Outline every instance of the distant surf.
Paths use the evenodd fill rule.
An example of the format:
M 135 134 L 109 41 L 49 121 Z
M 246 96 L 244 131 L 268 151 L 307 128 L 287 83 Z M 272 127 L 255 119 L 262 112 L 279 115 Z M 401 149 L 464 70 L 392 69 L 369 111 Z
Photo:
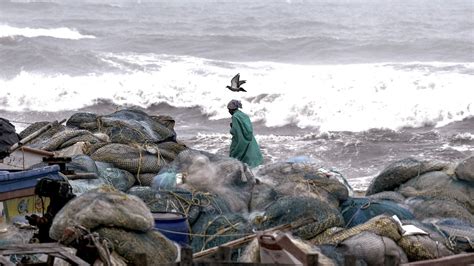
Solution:
M 84 35 L 74 29 L 70 29 L 65 27 L 53 28 L 31 28 L 27 27 L 23 28 L 9 26 L 4 24 L 5 25 L 0 25 L 0 38 L 5 37 L 10 37 L 21 36 L 29 38 L 40 37 L 49 37 L 61 39 L 68 39 L 72 40 L 87 39 L 95 38 L 95 36 L 89 35 Z

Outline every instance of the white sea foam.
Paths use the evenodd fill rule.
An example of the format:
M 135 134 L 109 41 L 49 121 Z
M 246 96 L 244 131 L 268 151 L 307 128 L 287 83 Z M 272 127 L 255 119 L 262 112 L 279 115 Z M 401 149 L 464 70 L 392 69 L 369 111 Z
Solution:
M 136 105 L 146 107 L 156 103 L 165 102 L 177 107 L 188 107 L 197 106 L 212 119 L 228 118 L 226 103 L 233 98 L 242 100 L 244 110 L 252 119 L 265 121 L 267 126 L 280 126 L 292 124 L 302 127 L 320 127 L 321 131 L 349 130 L 358 131 L 374 128 L 386 128 L 395 129 L 408 126 L 418 127 L 428 124 L 441 126 L 474 115 L 474 99 L 471 95 L 474 76 L 465 72 L 447 71 L 433 71 L 426 68 L 401 68 L 386 64 L 318 65 L 298 65 L 264 62 L 239 63 L 209 60 L 199 58 L 141 54 L 137 55 L 120 55 L 108 54 L 104 56 L 104 63 L 121 68 L 124 73 L 113 73 L 93 74 L 85 76 L 51 75 L 23 72 L 12 79 L 0 81 L 2 92 L 0 103 L 4 103 L 3 109 L 15 111 L 27 110 L 49 111 L 72 110 L 92 104 L 98 99 L 106 99 L 118 104 Z M 235 93 L 224 88 L 238 71 L 247 82 L 243 87 L 249 92 Z M 451 65 L 462 65 L 465 69 L 474 70 L 474 63 L 452 63 Z M 451 66 L 450 63 L 429 63 L 435 67 Z
M 84 35 L 79 32 L 75 29 L 70 29 L 65 27 L 55 28 L 32 28 L 26 27 L 24 28 L 14 27 L 7 25 L 0 25 L 0 37 L 22 36 L 30 38 L 37 37 L 51 37 L 61 39 L 67 39 L 76 40 L 90 38 L 95 38 L 95 36 L 89 35 Z

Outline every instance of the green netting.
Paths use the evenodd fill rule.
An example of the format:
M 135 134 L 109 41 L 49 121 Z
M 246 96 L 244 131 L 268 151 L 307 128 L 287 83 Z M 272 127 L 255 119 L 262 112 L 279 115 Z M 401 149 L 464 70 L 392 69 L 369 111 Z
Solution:
M 410 236 L 403 236 L 397 243 L 404 251 L 407 255 L 410 261 L 414 261 L 434 259 L 447 256 L 453 255 L 454 253 L 448 250 L 446 246 L 441 242 L 439 242 L 431 238 L 427 235 L 412 235 Z
M 143 262 L 142 257 L 146 256 L 146 265 L 157 265 L 176 262 L 178 251 L 176 246 L 159 232 L 154 230 L 146 232 L 147 233 L 125 230 L 116 228 L 103 227 L 95 231 L 101 236 L 109 240 L 113 245 L 114 250 L 127 261 L 127 265 L 139 265 Z
M 89 156 L 80 154 L 81 155 L 75 155 L 71 157 L 71 162 L 67 163 L 66 165 L 68 170 L 72 170 L 76 172 L 77 173 L 92 173 L 98 175 L 99 175 L 99 172 L 96 164 L 94 160 L 90 157 Z
M 416 159 L 412 158 L 408 158 L 391 163 L 383 170 L 382 170 L 380 174 L 373 179 L 367 191 L 366 195 L 371 195 L 379 192 L 386 191 L 390 191 L 396 189 L 400 185 L 404 183 L 412 178 L 419 176 L 424 173 L 432 171 L 437 171 L 442 170 L 450 166 L 446 163 L 441 162 L 425 161 L 420 161 Z
M 330 227 L 339 226 L 343 225 L 343 218 L 337 209 L 332 207 L 326 203 L 315 198 L 303 197 L 288 197 L 288 196 L 279 199 L 266 209 L 263 217 L 257 217 L 254 221 L 256 228 L 260 230 L 266 229 L 281 225 L 303 220 L 307 221 L 304 225 L 293 230 L 294 235 L 303 239 L 308 239 L 312 238 Z
M 158 143 L 171 140 L 171 141 L 175 141 L 176 137 L 176 133 L 172 130 L 154 120 L 144 112 L 137 110 L 128 109 L 126 110 L 121 110 L 116 112 L 99 118 L 100 122 L 99 126 L 99 130 L 107 134 L 112 142 L 127 144 L 130 143 L 143 143 L 147 142 L 152 143 Z
M 412 198 L 408 198 L 406 202 L 412 209 L 416 219 L 422 220 L 426 218 L 455 218 L 474 224 L 474 216 L 465 208 L 461 205 L 454 201 L 437 199 L 432 199 L 421 197 L 416 197 Z
M 108 167 L 106 168 L 100 168 L 98 169 L 99 173 L 99 176 L 104 179 L 115 188 L 118 190 L 125 192 L 133 186 L 136 182 L 136 180 L 134 176 L 129 172 L 128 171 L 117 168 L 112 167 Z
M 326 232 L 311 239 L 311 242 L 318 245 L 323 244 L 331 244 L 336 245 L 348 238 L 356 235 L 362 232 L 366 231 L 374 233 L 380 236 L 387 237 L 397 242 L 401 237 L 402 229 L 400 225 L 392 218 L 385 215 L 381 215 L 371 219 L 363 224 L 358 225 L 348 229 L 340 230 L 335 230 L 332 232 Z
M 157 155 L 151 154 L 140 147 L 134 147 L 122 144 L 113 143 L 104 146 L 95 151 L 91 156 L 94 160 L 111 163 L 116 167 L 131 172 L 132 174 L 151 173 L 158 173 L 162 166 L 167 163 Z
M 61 145 L 67 141 L 73 138 L 83 135 L 92 135 L 89 131 L 85 130 L 66 129 L 55 134 L 44 144 L 40 148 L 49 151 L 54 151 L 60 148 Z
M 86 129 L 89 130 L 94 131 L 98 129 L 98 125 L 97 121 L 98 117 L 96 114 L 92 113 L 75 113 L 67 120 L 66 125 L 69 127 L 74 127 L 82 129 Z
M 414 217 L 410 210 L 406 209 L 400 205 L 396 203 L 391 201 L 374 199 L 364 198 L 350 198 L 341 205 L 341 212 L 345 223 L 345 227 L 348 228 L 364 223 L 376 216 L 384 214 L 391 216 L 396 215 L 400 219 L 413 219 Z
M 87 192 L 67 203 L 55 217 L 50 230 L 50 237 L 56 240 L 60 240 L 66 227 L 80 225 L 90 230 L 102 226 L 113 226 L 133 230 L 142 231 L 146 232 L 154 227 L 154 219 L 147 206 L 137 197 L 120 192 L 112 189 L 102 188 Z
M 405 198 L 401 193 L 393 191 L 382 191 L 384 192 L 380 192 L 366 197 L 372 199 L 387 200 L 389 200 L 398 203 L 403 203 L 405 202 Z
M 191 245 L 194 252 L 202 251 L 202 250 L 221 245 L 232 240 L 240 238 L 246 235 L 252 234 L 251 229 L 246 219 L 239 214 L 234 213 L 232 214 L 224 214 L 218 215 L 206 213 L 201 215 L 197 221 L 192 226 L 192 232 L 194 235 L 192 236 Z
M 346 254 L 352 254 L 365 261 L 368 265 L 372 265 L 376 266 L 385 264 L 386 255 L 394 256 L 396 265 L 409 262 L 407 256 L 401 248 L 391 239 L 387 237 L 380 236 L 371 232 L 366 231 L 351 237 L 343 241 L 339 246 Z

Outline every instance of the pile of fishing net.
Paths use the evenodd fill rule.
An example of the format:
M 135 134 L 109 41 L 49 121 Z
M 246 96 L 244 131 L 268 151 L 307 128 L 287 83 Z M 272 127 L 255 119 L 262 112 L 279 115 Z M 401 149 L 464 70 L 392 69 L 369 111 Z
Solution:
M 84 228 L 92 232 L 97 232 L 100 236 L 105 238 L 113 243 L 113 249 L 130 263 L 140 261 L 144 261 L 139 256 L 146 256 L 147 261 L 152 264 L 158 262 L 163 263 L 176 261 L 177 255 L 177 247 L 160 233 L 154 230 L 154 219 L 149 209 L 138 197 L 121 192 L 113 189 L 101 188 L 84 193 L 80 196 L 73 199 L 61 209 L 54 219 L 50 231 L 50 236 L 54 239 L 66 244 L 74 242 L 76 235 L 70 233 L 70 228 L 79 227 Z
M 143 143 L 147 142 L 154 143 L 158 143 L 171 140 L 172 141 L 176 141 L 176 134 L 173 129 L 163 125 L 159 118 L 147 115 L 145 112 L 139 110 L 129 109 L 124 109 L 108 115 L 100 116 L 93 114 L 79 113 L 75 114 L 67 121 L 66 125 L 69 126 L 92 131 L 99 131 L 107 134 L 110 138 L 111 142 L 127 144 L 132 143 Z
M 106 170 L 99 173 L 97 168 L 93 167 L 92 161 L 110 163 L 112 168 L 116 168 L 127 171 L 134 175 L 137 182 L 142 185 L 150 185 L 153 179 L 163 166 L 174 160 L 178 153 L 186 149 L 186 146 L 176 141 L 176 134 L 174 130 L 174 120 L 168 116 L 151 116 L 140 110 L 126 109 L 106 115 L 98 115 L 90 113 L 75 113 L 67 120 L 66 127 L 53 122 L 48 129 L 32 140 L 27 145 L 31 147 L 50 151 L 54 151 L 58 154 L 70 154 L 65 150 L 78 143 L 83 143 L 80 148 L 74 149 L 73 153 L 90 155 L 91 161 L 87 162 L 80 158 L 68 164 L 68 168 L 79 173 L 94 173 L 98 175 L 102 174 L 106 182 L 111 183 L 120 190 L 124 191 L 131 187 L 132 178 L 126 173 L 115 170 Z M 38 122 L 31 125 L 19 134 L 25 137 L 30 135 L 50 123 L 46 122 Z M 86 191 L 85 187 L 77 191 Z M 124 178 L 114 178 L 119 175 Z M 75 161 L 81 161 L 78 165 Z
M 210 248 L 215 247 L 236 239 L 252 234 L 252 229 L 246 218 L 237 213 L 217 214 L 219 215 L 207 213 L 208 214 L 202 214 L 196 222 L 192 226 L 192 231 L 191 246 L 194 252 L 198 252 Z
M 162 169 L 156 179 L 161 178 L 163 173 L 171 175 L 181 174 L 183 180 L 183 184 L 178 187 L 192 191 L 197 191 L 214 194 L 225 201 L 232 211 L 237 212 L 248 212 L 248 207 L 250 203 L 252 191 L 255 181 L 253 174 L 247 165 L 236 159 L 225 156 L 218 155 L 196 150 L 188 149 L 179 153 L 175 160 Z M 151 185 L 158 190 L 162 189 L 159 181 L 155 180 Z
M 367 190 L 366 195 L 371 195 L 379 192 L 386 191 L 390 191 L 395 189 L 402 184 L 414 177 L 416 177 L 427 172 L 435 171 L 439 171 L 447 168 L 450 166 L 446 163 L 442 162 L 424 161 L 420 161 L 416 159 L 412 158 L 407 158 L 402 160 L 396 161 L 390 164 L 375 177 L 370 184 Z
M 102 227 L 95 231 L 101 236 L 109 240 L 113 245 L 113 249 L 122 257 L 127 260 L 127 265 L 140 265 L 145 261 L 140 257 L 146 256 L 146 265 L 151 265 L 175 262 L 177 260 L 178 252 L 176 245 L 161 234 L 160 232 L 153 230 L 145 232 L 140 232 L 128 230 L 120 228 L 106 227 Z
M 410 210 L 392 201 L 388 200 L 382 200 L 366 198 L 349 198 L 340 206 L 342 217 L 343 215 L 345 227 L 348 228 L 364 223 L 376 216 L 384 214 L 391 216 L 395 215 L 401 219 L 413 219 L 414 217 Z
M 343 176 L 338 172 L 326 170 L 314 164 L 308 163 L 278 162 L 262 167 L 256 174 L 260 181 L 274 187 L 278 194 L 290 196 L 301 196 L 312 197 L 328 203 L 335 207 L 339 206 L 340 201 L 346 200 L 352 189 Z
M 75 225 L 79 225 L 87 229 L 92 230 L 101 226 L 112 226 L 132 230 L 145 232 L 151 230 L 154 226 L 154 220 L 152 215 L 146 205 L 138 198 L 112 189 L 100 188 L 85 193 L 67 203 L 55 217 L 50 230 L 50 237 L 56 240 L 60 240 L 66 228 Z
M 337 209 L 332 207 L 327 203 L 314 198 L 306 197 L 294 197 L 286 196 L 279 199 L 268 207 L 262 215 L 255 217 L 253 222 L 255 227 L 259 230 L 263 230 L 285 224 L 295 224 L 302 223 L 297 228 L 291 229 L 294 235 L 303 239 L 309 239 L 314 237 L 325 230 L 329 228 L 343 225 L 343 218 Z

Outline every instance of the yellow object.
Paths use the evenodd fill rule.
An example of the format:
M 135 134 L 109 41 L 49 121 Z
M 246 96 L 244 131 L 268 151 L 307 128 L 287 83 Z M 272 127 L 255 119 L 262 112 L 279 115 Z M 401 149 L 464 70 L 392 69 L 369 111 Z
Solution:
M 44 209 L 46 212 L 46 209 L 49 204 L 49 198 L 43 198 L 43 203 L 42 202 L 39 196 L 35 195 L 31 195 L 33 196 L 28 196 L 6 200 L 3 204 L 3 211 L 7 222 L 11 222 L 16 220 L 21 217 L 23 221 L 24 215 L 29 215 L 33 214 L 42 215 L 43 213 L 43 205 L 44 203 Z

